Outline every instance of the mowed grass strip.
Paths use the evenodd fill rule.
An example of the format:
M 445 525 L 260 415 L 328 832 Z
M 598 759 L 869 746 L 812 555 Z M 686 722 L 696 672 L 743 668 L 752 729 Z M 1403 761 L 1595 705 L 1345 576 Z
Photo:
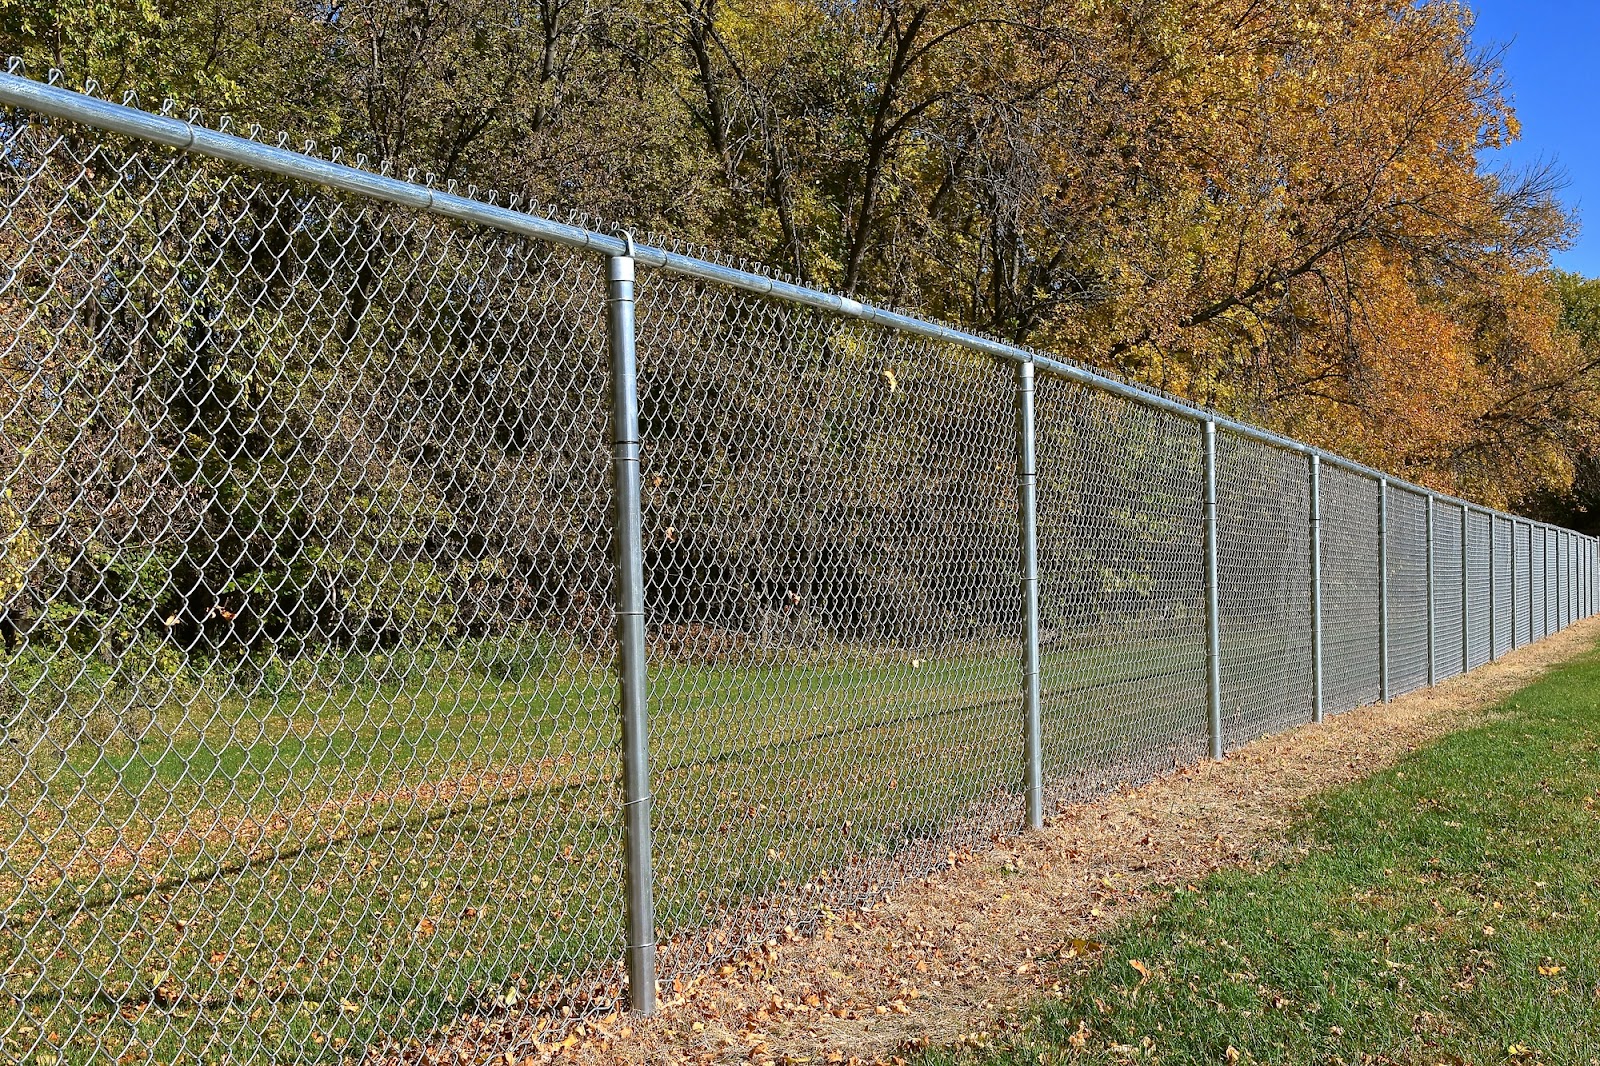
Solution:
M 1450 736 L 1382 772 L 1317 799 L 1291 834 L 1280 860 L 1217 874 L 1198 885 L 1176 885 L 1159 911 L 1119 931 L 1105 947 L 1063 962 L 1061 997 L 1038 1004 L 999 1033 L 927 1055 L 927 1064 L 1111 1063 L 1600 1064 L 1600 653 L 1591 652 L 1510 698 L 1492 724 Z

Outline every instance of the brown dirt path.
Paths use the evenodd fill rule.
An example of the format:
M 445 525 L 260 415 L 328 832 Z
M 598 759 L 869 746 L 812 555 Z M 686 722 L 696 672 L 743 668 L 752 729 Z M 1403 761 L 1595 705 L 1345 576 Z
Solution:
M 1086 950 L 1115 923 L 1163 897 L 1165 887 L 1197 880 L 1219 867 L 1246 862 L 1286 826 L 1309 796 L 1383 768 L 1436 737 L 1483 720 L 1494 705 L 1553 666 L 1594 647 L 1600 635 L 1598 618 L 1439 686 L 1257 741 L 1217 762 L 1182 769 L 1150 783 L 1059 810 L 1043 831 L 1006 839 L 982 854 L 958 857 L 953 867 L 907 885 L 866 912 L 828 916 L 812 937 L 793 934 L 768 944 L 688 988 L 669 993 L 657 1019 L 608 1018 L 586 1026 L 572 1047 L 543 1049 L 530 1060 L 587 1063 L 894 1063 L 910 1048 L 983 1040 L 1005 1009 L 1053 991 L 1054 960 Z

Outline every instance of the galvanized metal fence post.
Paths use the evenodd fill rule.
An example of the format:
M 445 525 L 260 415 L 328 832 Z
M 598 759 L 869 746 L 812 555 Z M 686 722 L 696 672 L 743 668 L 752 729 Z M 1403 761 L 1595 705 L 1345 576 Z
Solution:
M 1319 723 L 1324 720 L 1322 597 L 1321 566 L 1321 470 L 1320 457 L 1313 452 L 1309 461 L 1309 503 L 1310 579 L 1312 699 L 1312 720 Z
M 1428 665 L 1427 670 L 1428 683 L 1431 687 L 1437 683 L 1436 668 L 1436 631 L 1435 558 L 1434 499 L 1431 493 L 1425 497 L 1426 586 L 1427 642 Z
M 1497 616 L 1498 599 L 1496 584 L 1497 567 L 1496 562 L 1497 553 L 1495 533 L 1497 518 L 1491 511 L 1488 515 L 1489 526 L 1488 537 L 1488 601 L 1489 623 L 1489 658 L 1491 662 L 1498 659 L 1497 644 L 1498 629 Z
M 1378 482 L 1379 491 L 1378 508 L 1378 549 L 1379 593 L 1379 666 L 1380 700 L 1387 703 L 1390 698 L 1389 628 L 1389 587 L 1387 561 L 1388 555 L 1388 478 L 1380 478 Z
M 1470 605 L 1472 582 L 1470 539 L 1471 513 L 1468 505 L 1460 504 L 1461 546 L 1459 564 L 1462 593 L 1462 639 L 1461 643 L 1463 674 L 1471 669 L 1470 656 L 1471 643 L 1470 638 L 1470 626 L 1471 612 Z
M 626 957 L 630 1008 L 642 1015 L 656 1012 L 656 944 L 654 912 L 644 604 L 641 483 L 634 295 L 635 263 L 631 254 L 608 258 L 608 325 L 611 383 L 611 417 L 614 491 L 613 530 L 619 693 L 622 740 L 625 839 Z
M 1208 712 L 1211 758 L 1217 760 L 1223 758 L 1220 663 L 1220 619 L 1217 482 L 1216 471 L 1216 424 L 1209 418 L 1204 424 L 1204 487 L 1205 501 L 1204 522 L 1207 610 Z
M 1022 572 L 1020 589 L 1024 616 L 1023 635 L 1025 797 L 1026 826 L 1035 830 L 1043 827 L 1043 792 L 1040 651 L 1036 494 L 1037 490 L 1034 405 L 1034 364 L 1020 361 L 1016 366 L 1016 437 L 1019 527 Z

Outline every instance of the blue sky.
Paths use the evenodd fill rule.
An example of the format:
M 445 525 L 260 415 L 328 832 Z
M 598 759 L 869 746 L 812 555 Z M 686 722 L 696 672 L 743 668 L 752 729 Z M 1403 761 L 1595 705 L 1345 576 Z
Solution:
M 1508 45 L 1504 60 L 1516 113 L 1522 125 L 1522 140 L 1499 154 L 1512 166 L 1552 159 L 1565 173 L 1569 183 L 1562 198 L 1578 212 L 1584 228 L 1572 250 L 1556 255 L 1557 267 L 1600 278 L 1600 92 L 1600 3 L 1595 0 L 1471 0 L 1478 14 L 1474 36 L 1479 45 Z

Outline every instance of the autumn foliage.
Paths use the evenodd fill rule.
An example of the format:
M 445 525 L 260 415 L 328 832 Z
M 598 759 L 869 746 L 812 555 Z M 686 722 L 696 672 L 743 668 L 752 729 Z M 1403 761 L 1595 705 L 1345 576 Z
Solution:
M 8 50 L 153 103 L 166 94 L 367 155 L 370 165 L 418 171 L 584 211 L 774 264 L 801 279 L 1037 345 L 1333 447 L 1413 479 L 1504 505 L 1568 485 L 1596 430 L 1595 354 L 1563 320 L 1562 294 L 1546 274 L 1549 253 L 1572 235 L 1549 172 L 1496 172 L 1487 153 L 1518 135 L 1496 56 L 1473 47 L 1469 6 L 1441 0 L 1067 0 L 825 3 L 817 0 L 155 0 L 134 6 L 91 0 L 5 0 L 0 31 Z

